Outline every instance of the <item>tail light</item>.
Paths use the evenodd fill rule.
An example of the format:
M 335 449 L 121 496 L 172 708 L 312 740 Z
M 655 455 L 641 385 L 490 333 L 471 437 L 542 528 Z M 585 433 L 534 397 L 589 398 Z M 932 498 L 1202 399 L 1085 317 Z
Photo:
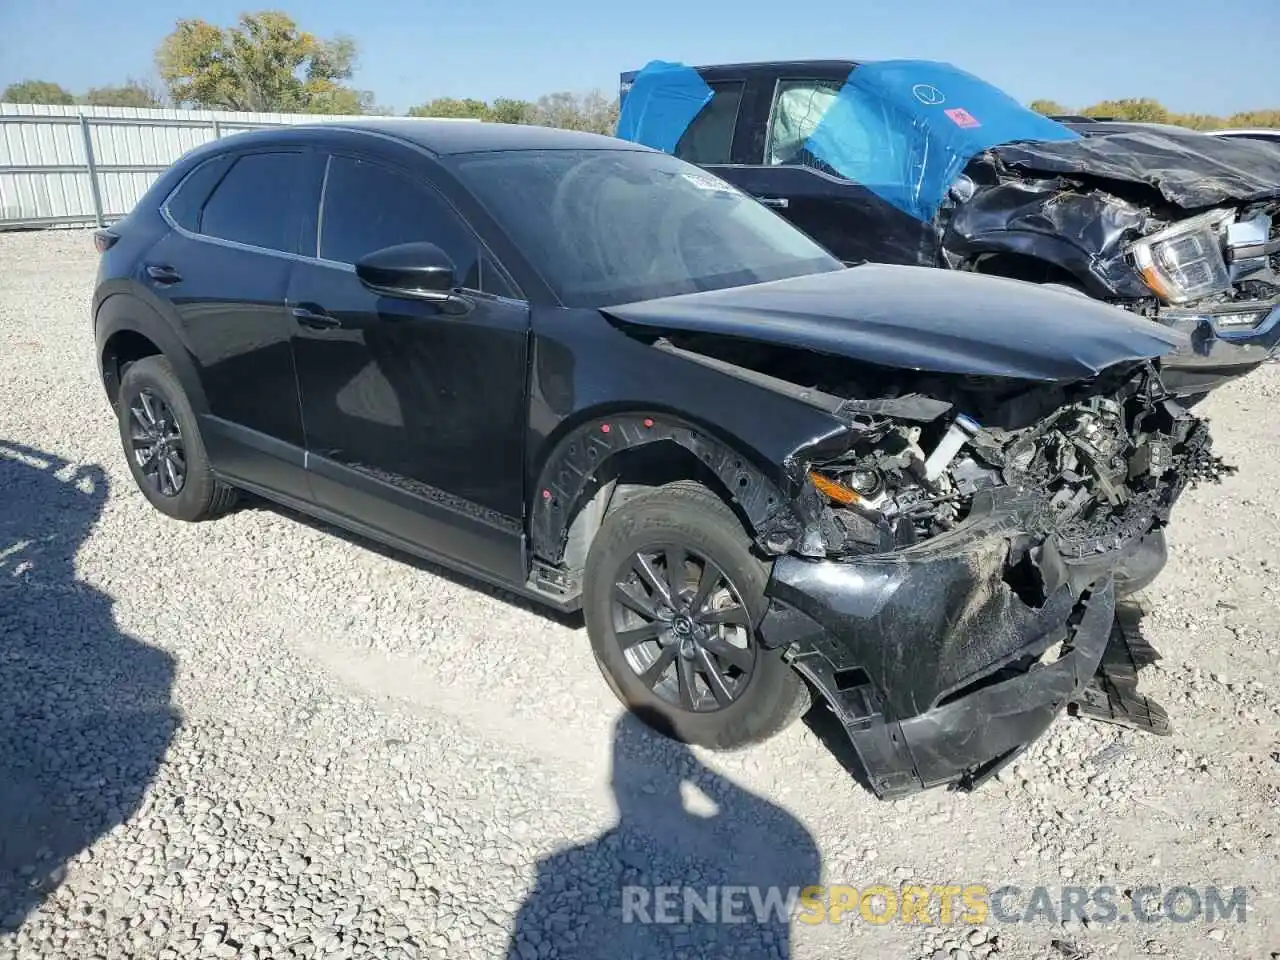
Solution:
M 119 239 L 118 235 L 107 229 L 100 229 L 95 231 L 93 235 L 94 245 L 98 253 L 103 254 L 114 245 Z

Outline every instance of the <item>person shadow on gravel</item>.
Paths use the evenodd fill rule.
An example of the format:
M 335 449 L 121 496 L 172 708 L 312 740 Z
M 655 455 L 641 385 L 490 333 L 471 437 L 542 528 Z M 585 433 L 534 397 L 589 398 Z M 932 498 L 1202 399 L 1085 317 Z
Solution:
M 534 886 L 518 910 L 506 960 L 674 958 L 789 958 L 792 914 L 804 908 L 797 902 L 802 889 L 821 882 L 821 857 L 811 833 L 790 813 L 706 768 L 686 746 L 653 733 L 635 714 L 624 713 L 616 725 L 613 744 L 612 786 L 619 811 L 618 824 L 596 840 L 555 853 L 538 862 Z M 696 788 L 686 803 L 685 784 Z
M 76 577 L 74 557 L 96 523 L 109 492 L 101 467 L 80 465 L 0 439 L 0 935 L 15 931 L 63 879 L 69 862 L 111 828 L 133 815 L 158 769 L 179 720 L 169 701 L 175 666 L 170 656 L 119 632 L 114 623 L 111 598 Z M 140 571 L 157 592 L 164 593 L 163 570 Z

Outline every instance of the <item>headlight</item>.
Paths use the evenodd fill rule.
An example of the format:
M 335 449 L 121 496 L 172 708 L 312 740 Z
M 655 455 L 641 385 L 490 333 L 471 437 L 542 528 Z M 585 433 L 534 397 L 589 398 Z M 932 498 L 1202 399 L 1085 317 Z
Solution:
M 1231 282 L 1222 251 L 1221 231 L 1234 215 L 1233 210 L 1217 210 L 1193 217 L 1138 240 L 1129 246 L 1128 251 L 1147 285 L 1161 298 L 1170 304 L 1183 304 L 1214 294 L 1230 291 Z

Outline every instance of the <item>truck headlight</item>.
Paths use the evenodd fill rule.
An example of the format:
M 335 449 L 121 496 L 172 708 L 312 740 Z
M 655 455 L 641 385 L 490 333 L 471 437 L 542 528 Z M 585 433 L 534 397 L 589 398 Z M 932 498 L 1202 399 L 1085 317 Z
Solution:
M 1127 249 L 1147 285 L 1162 299 L 1171 304 L 1184 304 L 1214 294 L 1231 290 L 1231 281 L 1222 251 L 1221 231 L 1234 216 L 1234 210 L 1216 210 L 1187 219 L 1134 242 Z

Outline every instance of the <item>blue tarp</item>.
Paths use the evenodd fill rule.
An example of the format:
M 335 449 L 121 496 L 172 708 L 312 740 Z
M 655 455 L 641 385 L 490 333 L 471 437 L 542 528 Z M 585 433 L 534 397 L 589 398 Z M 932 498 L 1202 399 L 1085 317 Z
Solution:
M 917 219 L 932 220 L 952 183 L 972 157 L 993 146 L 1016 141 L 1056 141 L 1077 139 L 1079 135 L 1057 122 L 1028 109 L 997 88 L 949 64 L 928 61 L 896 60 L 866 63 L 854 69 L 805 144 L 808 152 L 844 177 L 861 184 Z
M 669 153 L 673 152 L 681 137 L 697 115 L 712 98 L 713 92 L 696 70 L 683 64 L 654 60 L 636 73 L 631 87 L 622 101 L 616 132 L 618 138 L 642 144 Z

